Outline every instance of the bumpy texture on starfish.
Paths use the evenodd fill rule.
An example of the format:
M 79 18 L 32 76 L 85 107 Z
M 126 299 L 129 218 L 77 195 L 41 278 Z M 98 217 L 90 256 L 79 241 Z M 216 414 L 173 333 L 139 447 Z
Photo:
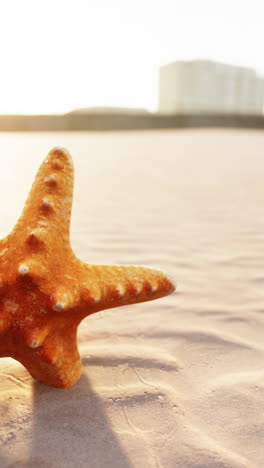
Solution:
M 91 265 L 84 263 L 75 256 L 70 245 L 69 233 L 73 185 L 73 167 L 70 155 L 66 150 L 54 148 L 48 155 L 39 169 L 21 217 L 10 234 L 0 241 L 0 356 L 13 358 L 21 362 L 35 379 L 54 387 L 67 388 L 73 385 L 81 375 L 82 367 L 76 341 L 76 333 L 78 325 L 84 317 L 104 309 L 156 299 L 171 293 L 174 289 L 174 285 L 166 275 L 158 270 L 137 266 L 127 266 Z

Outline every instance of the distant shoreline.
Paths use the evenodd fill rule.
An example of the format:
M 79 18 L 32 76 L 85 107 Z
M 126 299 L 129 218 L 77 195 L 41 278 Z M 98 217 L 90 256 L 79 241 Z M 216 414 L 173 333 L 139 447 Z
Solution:
M 181 114 L 173 115 L 142 113 L 90 113 L 73 113 L 75 112 L 61 115 L 0 115 L 0 131 L 32 131 L 111 131 L 134 130 L 157 129 L 190 128 L 204 128 L 208 127 L 231 128 L 264 129 L 264 116 L 258 115 L 213 114 Z

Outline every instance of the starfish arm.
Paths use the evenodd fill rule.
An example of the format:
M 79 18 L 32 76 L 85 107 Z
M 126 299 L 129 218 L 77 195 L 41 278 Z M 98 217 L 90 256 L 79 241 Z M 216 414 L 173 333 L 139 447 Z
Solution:
M 80 378 L 82 367 L 76 341 L 76 327 L 67 328 L 67 341 L 62 330 L 48 337 L 42 345 L 35 346 L 36 341 L 33 341 L 31 346 L 21 344 L 20 346 L 12 356 L 23 364 L 35 379 L 48 385 L 59 388 L 67 388 L 73 385 Z
M 25 239 L 31 247 L 47 243 L 51 243 L 55 240 L 57 244 L 61 243 L 69 244 L 69 232 L 72 202 L 73 186 L 73 167 L 71 157 L 67 150 L 59 148 L 53 148 L 49 153 L 40 167 L 30 192 L 23 211 L 13 231 L 12 236 Z
M 137 266 L 131 265 L 127 266 L 119 265 L 86 265 L 85 272 L 86 281 L 82 285 L 82 298 L 93 309 L 87 308 L 89 314 L 89 310 L 96 311 L 120 306 L 157 299 L 167 295 L 175 290 L 175 285 L 171 279 L 162 271 L 144 266 Z

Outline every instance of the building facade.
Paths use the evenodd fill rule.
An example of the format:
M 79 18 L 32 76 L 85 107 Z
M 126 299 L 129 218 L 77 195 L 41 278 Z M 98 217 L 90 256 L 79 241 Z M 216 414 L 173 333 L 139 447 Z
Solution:
M 252 114 L 258 115 L 263 113 L 264 101 L 264 80 L 252 69 L 209 61 L 198 60 L 194 61 L 178 61 L 161 67 L 160 72 L 160 81 L 159 112 L 167 114 L 184 113 L 219 113 Z

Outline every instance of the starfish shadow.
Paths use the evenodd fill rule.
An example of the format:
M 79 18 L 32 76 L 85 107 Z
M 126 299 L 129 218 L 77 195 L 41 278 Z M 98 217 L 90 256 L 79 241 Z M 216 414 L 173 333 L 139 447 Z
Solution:
M 35 466 L 43 468 L 69 468 L 73 467 L 86 468 L 90 466 L 94 468 L 100 468 L 112 465 L 118 468 L 133 468 L 115 433 L 107 416 L 101 399 L 92 388 L 88 378 L 84 374 L 72 388 L 65 390 L 51 388 L 37 382 L 33 383 L 33 415 L 32 438 L 32 448 L 28 462 L 30 467 Z
M 8 463 L 8 461 L 1 453 L 0 455 L 0 464 L 1 468 L 12 468 L 12 464 L 11 466 L 9 461 Z

